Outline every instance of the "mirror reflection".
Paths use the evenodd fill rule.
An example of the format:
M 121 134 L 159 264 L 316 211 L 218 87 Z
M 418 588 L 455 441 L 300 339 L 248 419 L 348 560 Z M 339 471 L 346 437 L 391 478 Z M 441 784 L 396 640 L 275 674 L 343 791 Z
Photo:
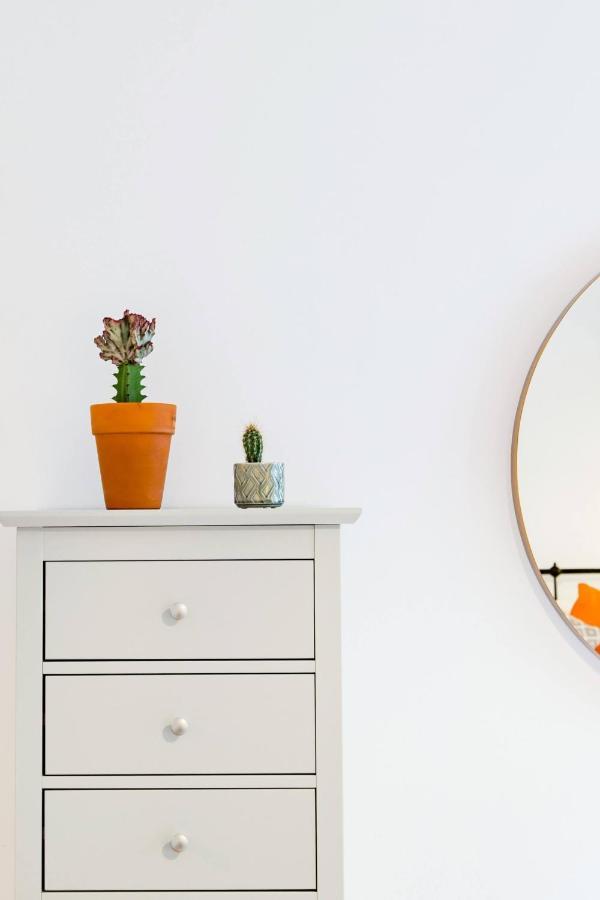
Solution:
M 581 293 L 558 324 L 540 353 L 524 396 L 514 458 L 516 504 L 522 533 L 534 565 L 554 604 L 583 641 L 594 651 L 600 654 L 600 276 Z

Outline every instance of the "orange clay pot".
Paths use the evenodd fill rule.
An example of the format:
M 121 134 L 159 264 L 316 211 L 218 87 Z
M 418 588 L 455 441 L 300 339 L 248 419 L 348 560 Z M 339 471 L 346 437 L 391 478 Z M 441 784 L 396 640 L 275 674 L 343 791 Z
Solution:
M 157 509 L 161 506 L 172 434 L 175 430 L 176 406 L 172 404 L 114 402 L 91 405 L 92 431 L 95 435 L 106 509 Z

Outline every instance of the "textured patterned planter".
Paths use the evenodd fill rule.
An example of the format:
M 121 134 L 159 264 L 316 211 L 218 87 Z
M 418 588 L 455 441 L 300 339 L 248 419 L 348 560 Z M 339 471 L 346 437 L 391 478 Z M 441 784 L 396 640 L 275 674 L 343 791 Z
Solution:
M 268 507 L 277 507 L 282 505 L 284 501 L 284 463 L 239 463 L 234 465 L 234 498 L 237 506 L 243 508 Z

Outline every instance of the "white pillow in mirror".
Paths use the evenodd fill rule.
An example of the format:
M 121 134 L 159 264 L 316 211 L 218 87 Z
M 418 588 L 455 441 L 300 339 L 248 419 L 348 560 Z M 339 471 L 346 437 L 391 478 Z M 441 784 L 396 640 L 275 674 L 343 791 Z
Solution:
M 568 618 L 571 625 L 581 638 L 595 651 L 597 647 L 600 647 L 600 627 L 592 626 L 585 623 L 573 616 L 569 616 Z

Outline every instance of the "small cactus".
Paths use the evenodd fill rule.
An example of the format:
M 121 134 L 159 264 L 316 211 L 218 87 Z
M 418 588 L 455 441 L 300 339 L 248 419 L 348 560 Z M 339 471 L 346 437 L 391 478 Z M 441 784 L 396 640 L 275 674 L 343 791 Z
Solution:
M 143 316 L 125 310 L 122 318 L 117 320 L 107 317 L 103 319 L 104 332 L 93 340 L 100 349 L 100 358 L 114 363 L 117 367 L 115 387 L 116 393 L 113 399 L 117 402 L 141 402 L 145 399 L 141 361 L 154 350 L 152 341 L 155 331 L 156 319 L 148 320 Z
M 262 461 L 263 441 L 262 435 L 255 425 L 249 424 L 246 428 L 243 435 L 242 440 L 247 463 L 259 463 Z

